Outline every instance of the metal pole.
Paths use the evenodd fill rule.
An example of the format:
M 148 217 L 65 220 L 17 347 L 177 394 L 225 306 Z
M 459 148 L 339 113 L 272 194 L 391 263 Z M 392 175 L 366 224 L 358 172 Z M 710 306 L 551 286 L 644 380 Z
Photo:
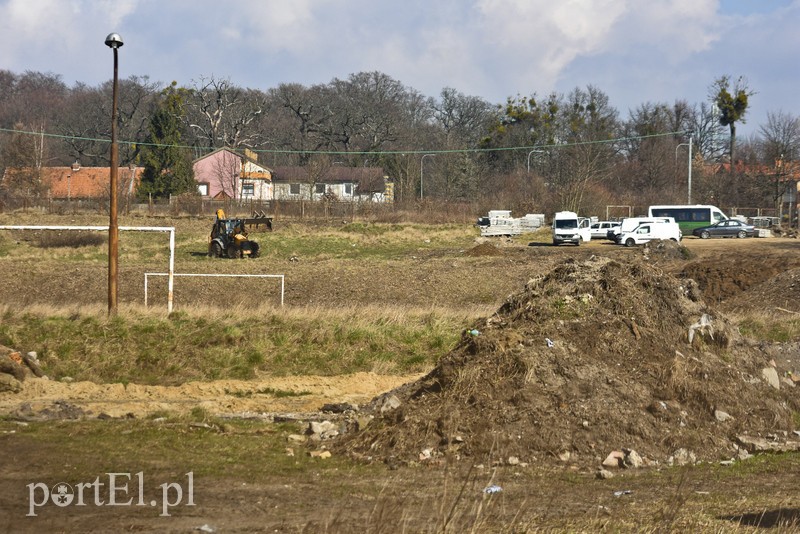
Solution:
M 110 199 L 108 273 L 108 314 L 116 314 L 118 309 L 118 242 L 119 236 L 117 210 L 118 162 L 117 130 L 118 76 L 118 46 L 113 47 L 114 64 L 113 81 L 111 141 L 110 174 Z
M 692 201 L 692 157 L 693 137 L 690 133 L 689 140 L 689 146 L 688 150 L 689 154 L 688 171 L 688 199 L 687 204 L 691 205 Z

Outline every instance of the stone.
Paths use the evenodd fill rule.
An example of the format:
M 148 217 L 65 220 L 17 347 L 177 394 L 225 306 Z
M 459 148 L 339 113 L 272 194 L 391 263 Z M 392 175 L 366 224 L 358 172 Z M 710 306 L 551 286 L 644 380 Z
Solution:
M 386 397 L 383 402 L 381 406 L 380 410 L 382 414 L 396 409 L 400 407 L 402 403 L 395 395 L 391 395 Z
M 721 410 L 715 410 L 714 412 L 714 416 L 717 421 L 721 422 L 725 422 L 733 419 L 733 417 L 729 414 L 728 413 Z
M 565 463 L 570 461 L 571 457 L 571 452 L 569 451 L 562 451 L 558 456 L 560 461 L 565 462 Z
M 794 380 L 788 377 L 782 377 L 780 382 L 788 387 L 796 387 L 796 384 Z
M 680 448 L 674 452 L 672 456 L 668 459 L 667 463 L 672 466 L 684 466 L 694 464 L 697 462 L 696 456 L 693 452 L 683 448 Z
M 622 451 L 612 451 L 601 464 L 605 467 L 621 467 L 624 460 L 625 455 Z
M 513 466 L 519 465 L 520 461 L 518 457 L 514 456 L 510 456 L 507 460 L 507 464 Z
M 291 434 L 287 436 L 287 440 L 290 442 L 295 443 L 304 443 L 307 441 L 307 437 L 303 435 L 295 434 Z
M 22 388 L 21 382 L 12 376 L 4 373 L 0 373 L 0 392 L 7 392 L 18 393 Z
M 748 436 L 737 436 L 737 440 L 738 444 L 752 454 L 764 452 L 787 452 L 800 451 L 800 441 L 786 441 L 782 442 L 774 441 L 769 441 L 763 438 Z
M 313 421 L 309 423 L 308 433 L 321 439 L 329 439 L 339 435 L 339 429 L 335 423 L 326 420 L 321 422 Z
M 644 462 L 642 458 L 635 450 L 629 449 L 622 449 L 625 455 L 623 461 L 623 466 L 630 468 L 641 468 Z
M 780 388 L 780 382 L 779 377 L 777 371 L 774 367 L 768 367 L 763 369 L 762 370 L 762 379 L 768 384 L 772 387 L 779 390 Z
M 9 356 L 11 355 L 2 355 L 0 358 L 0 373 L 11 375 L 15 380 L 22 382 L 25 378 L 25 368 L 22 364 Z M 11 353 L 15 355 L 20 353 Z
M 596 478 L 604 480 L 610 479 L 614 477 L 615 475 L 611 472 L 605 469 L 600 468 L 596 473 Z
M 329 403 L 325 404 L 321 407 L 320 411 L 330 413 L 337 413 L 341 414 L 350 411 L 358 411 L 360 407 L 356 404 L 347 402 L 341 403 Z
M 373 415 L 367 415 L 363 416 L 360 416 L 355 419 L 356 425 L 357 430 L 360 431 L 364 430 L 370 423 L 373 419 Z
M 332 455 L 330 451 L 326 450 L 321 450 L 323 451 L 311 451 L 309 454 L 312 458 L 327 459 L 331 457 Z

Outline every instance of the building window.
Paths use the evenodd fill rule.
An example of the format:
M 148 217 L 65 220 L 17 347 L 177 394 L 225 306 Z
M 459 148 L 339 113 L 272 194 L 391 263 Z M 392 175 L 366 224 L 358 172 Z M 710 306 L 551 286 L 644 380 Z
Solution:
M 325 184 L 323 183 L 316 183 L 315 186 L 315 193 L 320 194 L 324 194 L 325 192 Z
M 289 187 L 289 191 L 291 195 L 299 195 L 300 193 L 300 184 L 290 184 Z
M 201 196 L 208 196 L 209 194 L 209 184 L 207 183 L 198 183 L 198 191 Z
M 254 184 L 250 183 L 246 183 L 242 184 L 242 196 L 254 196 Z
M 344 185 L 344 189 L 345 195 L 352 195 L 353 187 L 352 188 L 352 183 L 345 183 Z

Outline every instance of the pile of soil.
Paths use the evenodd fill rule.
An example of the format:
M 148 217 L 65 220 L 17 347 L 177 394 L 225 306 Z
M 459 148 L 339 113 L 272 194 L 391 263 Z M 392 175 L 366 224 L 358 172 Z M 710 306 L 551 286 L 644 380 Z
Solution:
M 497 247 L 493 244 L 486 242 L 477 245 L 466 251 L 465 255 L 473 257 L 490 256 L 500 256 L 504 253 Z
M 716 304 L 738 295 L 756 285 L 768 281 L 774 276 L 787 270 L 800 267 L 800 258 L 786 256 L 779 260 L 766 261 L 763 255 L 742 253 L 738 255 L 735 265 L 730 264 L 730 259 L 714 258 L 691 262 L 682 269 L 680 276 L 694 279 L 698 284 L 707 302 Z
M 733 311 L 761 309 L 765 312 L 771 312 L 777 308 L 793 312 L 800 313 L 800 273 L 800 268 L 794 268 L 757 283 L 746 291 L 732 297 L 724 302 L 724 309 Z
M 771 362 L 767 350 L 740 337 L 725 318 L 707 306 L 693 280 L 673 278 L 651 263 L 636 259 L 625 263 L 594 257 L 586 261 L 566 260 L 510 298 L 492 315 L 465 332 L 459 344 L 426 377 L 374 399 L 369 408 L 375 417 L 363 430 L 345 435 L 337 445 L 356 457 L 398 463 L 469 458 L 475 463 L 530 462 L 552 460 L 594 467 L 611 451 L 628 447 L 652 462 L 664 462 L 679 449 L 689 450 L 699 459 L 730 458 L 736 454 L 736 436 L 765 434 L 793 430 L 792 412 L 800 409 L 796 389 L 771 387 L 761 375 Z
M 645 260 L 653 263 L 668 262 L 678 260 L 686 260 L 692 258 L 692 253 L 684 246 L 672 240 L 656 240 L 646 243 L 642 248 L 642 255 Z

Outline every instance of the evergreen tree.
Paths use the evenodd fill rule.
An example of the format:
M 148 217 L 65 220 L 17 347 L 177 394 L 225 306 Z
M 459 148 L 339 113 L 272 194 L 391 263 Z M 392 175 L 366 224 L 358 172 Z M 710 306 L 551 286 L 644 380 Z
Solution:
M 183 96 L 184 90 L 176 88 L 176 81 L 161 93 L 161 99 L 150 119 L 148 143 L 142 150 L 142 160 L 144 169 L 140 186 L 138 191 L 141 196 L 151 195 L 156 198 L 163 198 L 189 192 L 197 192 L 197 187 L 194 181 L 190 150 L 181 146 L 184 110 Z

